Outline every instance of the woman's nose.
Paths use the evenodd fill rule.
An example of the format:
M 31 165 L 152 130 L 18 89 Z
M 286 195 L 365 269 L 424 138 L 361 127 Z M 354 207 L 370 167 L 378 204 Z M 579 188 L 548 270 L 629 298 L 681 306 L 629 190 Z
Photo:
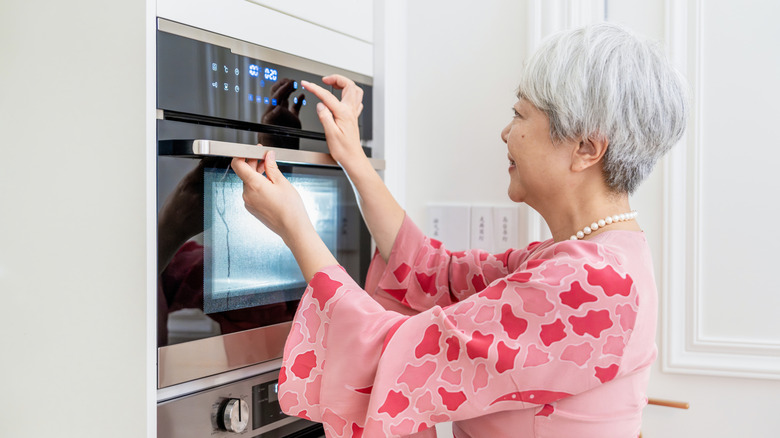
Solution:
M 501 138 L 505 144 L 506 142 L 507 144 L 507 140 L 510 129 L 511 123 L 510 123 L 502 130 L 501 134 Z

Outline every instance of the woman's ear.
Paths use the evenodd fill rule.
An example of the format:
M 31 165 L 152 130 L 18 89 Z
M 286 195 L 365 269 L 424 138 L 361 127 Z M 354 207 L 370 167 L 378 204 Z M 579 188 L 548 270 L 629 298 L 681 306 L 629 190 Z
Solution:
M 599 136 L 600 137 L 593 137 L 583 138 L 575 147 L 572 154 L 572 170 L 576 172 L 583 171 L 599 163 L 606 152 L 609 143 L 607 139 Z

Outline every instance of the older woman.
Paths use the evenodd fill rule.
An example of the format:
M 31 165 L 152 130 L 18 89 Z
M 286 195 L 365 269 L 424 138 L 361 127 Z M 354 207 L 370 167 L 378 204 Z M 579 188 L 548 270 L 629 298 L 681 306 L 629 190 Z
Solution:
M 378 248 L 364 290 L 342 270 L 315 232 L 294 189 L 280 173 L 270 151 L 263 162 L 235 159 L 232 166 L 245 183 L 244 199 L 249 210 L 283 238 L 295 256 L 308 283 L 286 346 L 280 381 L 280 402 L 287 413 L 323 422 L 329 436 L 435 436 L 434 423 L 452 421 L 455 437 L 625 437 L 638 436 L 650 366 L 655 359 L 656 289 L 647 241 L 627 198 L 658 160 L 682 135 L 686 117 L 684 83 L 657 49 L 616 26 L 604 24 L 559 34 L 546 42 L 526 64 L 511 121 L 500 134 L 508 149 L 509 197 L 537 209 L 549 226 L 553 239 L 493 256 L 478 250 L 452 253 L 417 229 L 389 193 L 360 148 L 356 117 L 362 109 L 360 88 L 341 76 L 324 77 L 324 83 L 343 89 L 341 101 L 316 84 L 303 84 L 324 102 L 317 107 L 332 155 L 342 165 L 358 191 L 364 217 Z

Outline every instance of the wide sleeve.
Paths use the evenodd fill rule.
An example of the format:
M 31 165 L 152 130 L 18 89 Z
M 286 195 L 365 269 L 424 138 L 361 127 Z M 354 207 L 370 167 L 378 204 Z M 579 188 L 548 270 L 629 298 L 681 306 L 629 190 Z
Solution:
M 483 290 L 488 284 L 513 272 L 540 243 L 535 242 L 522 250 L 511 249 L 499 254 L 493 254 L 477 249 L 455 252 L 448 251 L 439 240 L 426 237 L 407 215 L 397 236 L 387 262 L 376 252 L 370 264 L 365 290 L 386 308 L 409 314 L 420 312 L 435 306 L 444 307 L 464 299 Z
M 638 308 L 636 289 L 630 276 L 614 270 L 615 262 L 595 247 L 576 242 L 560 244 L 560 252 L 550 259 L 528 261 L 517 271 L 488 285 L 483 291 L 446 308 L 435 307 L 410 317 L 385 310 L 362 291 L 340 267 L 329 267 L 315 275 L 302 300 L 285 348 L 283 368 L 280 373 L 280 404 L 286 413 L 323 422 L 329 437 L 362 437 L 404 436 L 429 430 L 435 423 L 469 419 L 504 410 L 533 409 L 536 415 L 549 415 L 555 408 L 554 401 L 585 391 L 633 370 L 621 368 L 624 349 L 632 332 Z

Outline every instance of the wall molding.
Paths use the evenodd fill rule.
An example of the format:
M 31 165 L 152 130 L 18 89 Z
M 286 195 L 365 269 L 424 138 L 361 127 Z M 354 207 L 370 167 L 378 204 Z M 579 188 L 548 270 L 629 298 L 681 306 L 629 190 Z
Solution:
M 780 379 L 780 338 L 776 342 L 757 339 L 708 336 L 703 329 L 703 317 L 705 292 L 701 285 L 702 271 L 700 256 L 702 252 L 702 132 L 702 0 L 666 0 L 666 38 L 671 59 L 688 79 L 691 105 L 690 118 L 686 137 L 664 158 L 664 230 L 661 292 L 662 302 L 663 353 L 662 368 L 664 372 L 770 379 Z

